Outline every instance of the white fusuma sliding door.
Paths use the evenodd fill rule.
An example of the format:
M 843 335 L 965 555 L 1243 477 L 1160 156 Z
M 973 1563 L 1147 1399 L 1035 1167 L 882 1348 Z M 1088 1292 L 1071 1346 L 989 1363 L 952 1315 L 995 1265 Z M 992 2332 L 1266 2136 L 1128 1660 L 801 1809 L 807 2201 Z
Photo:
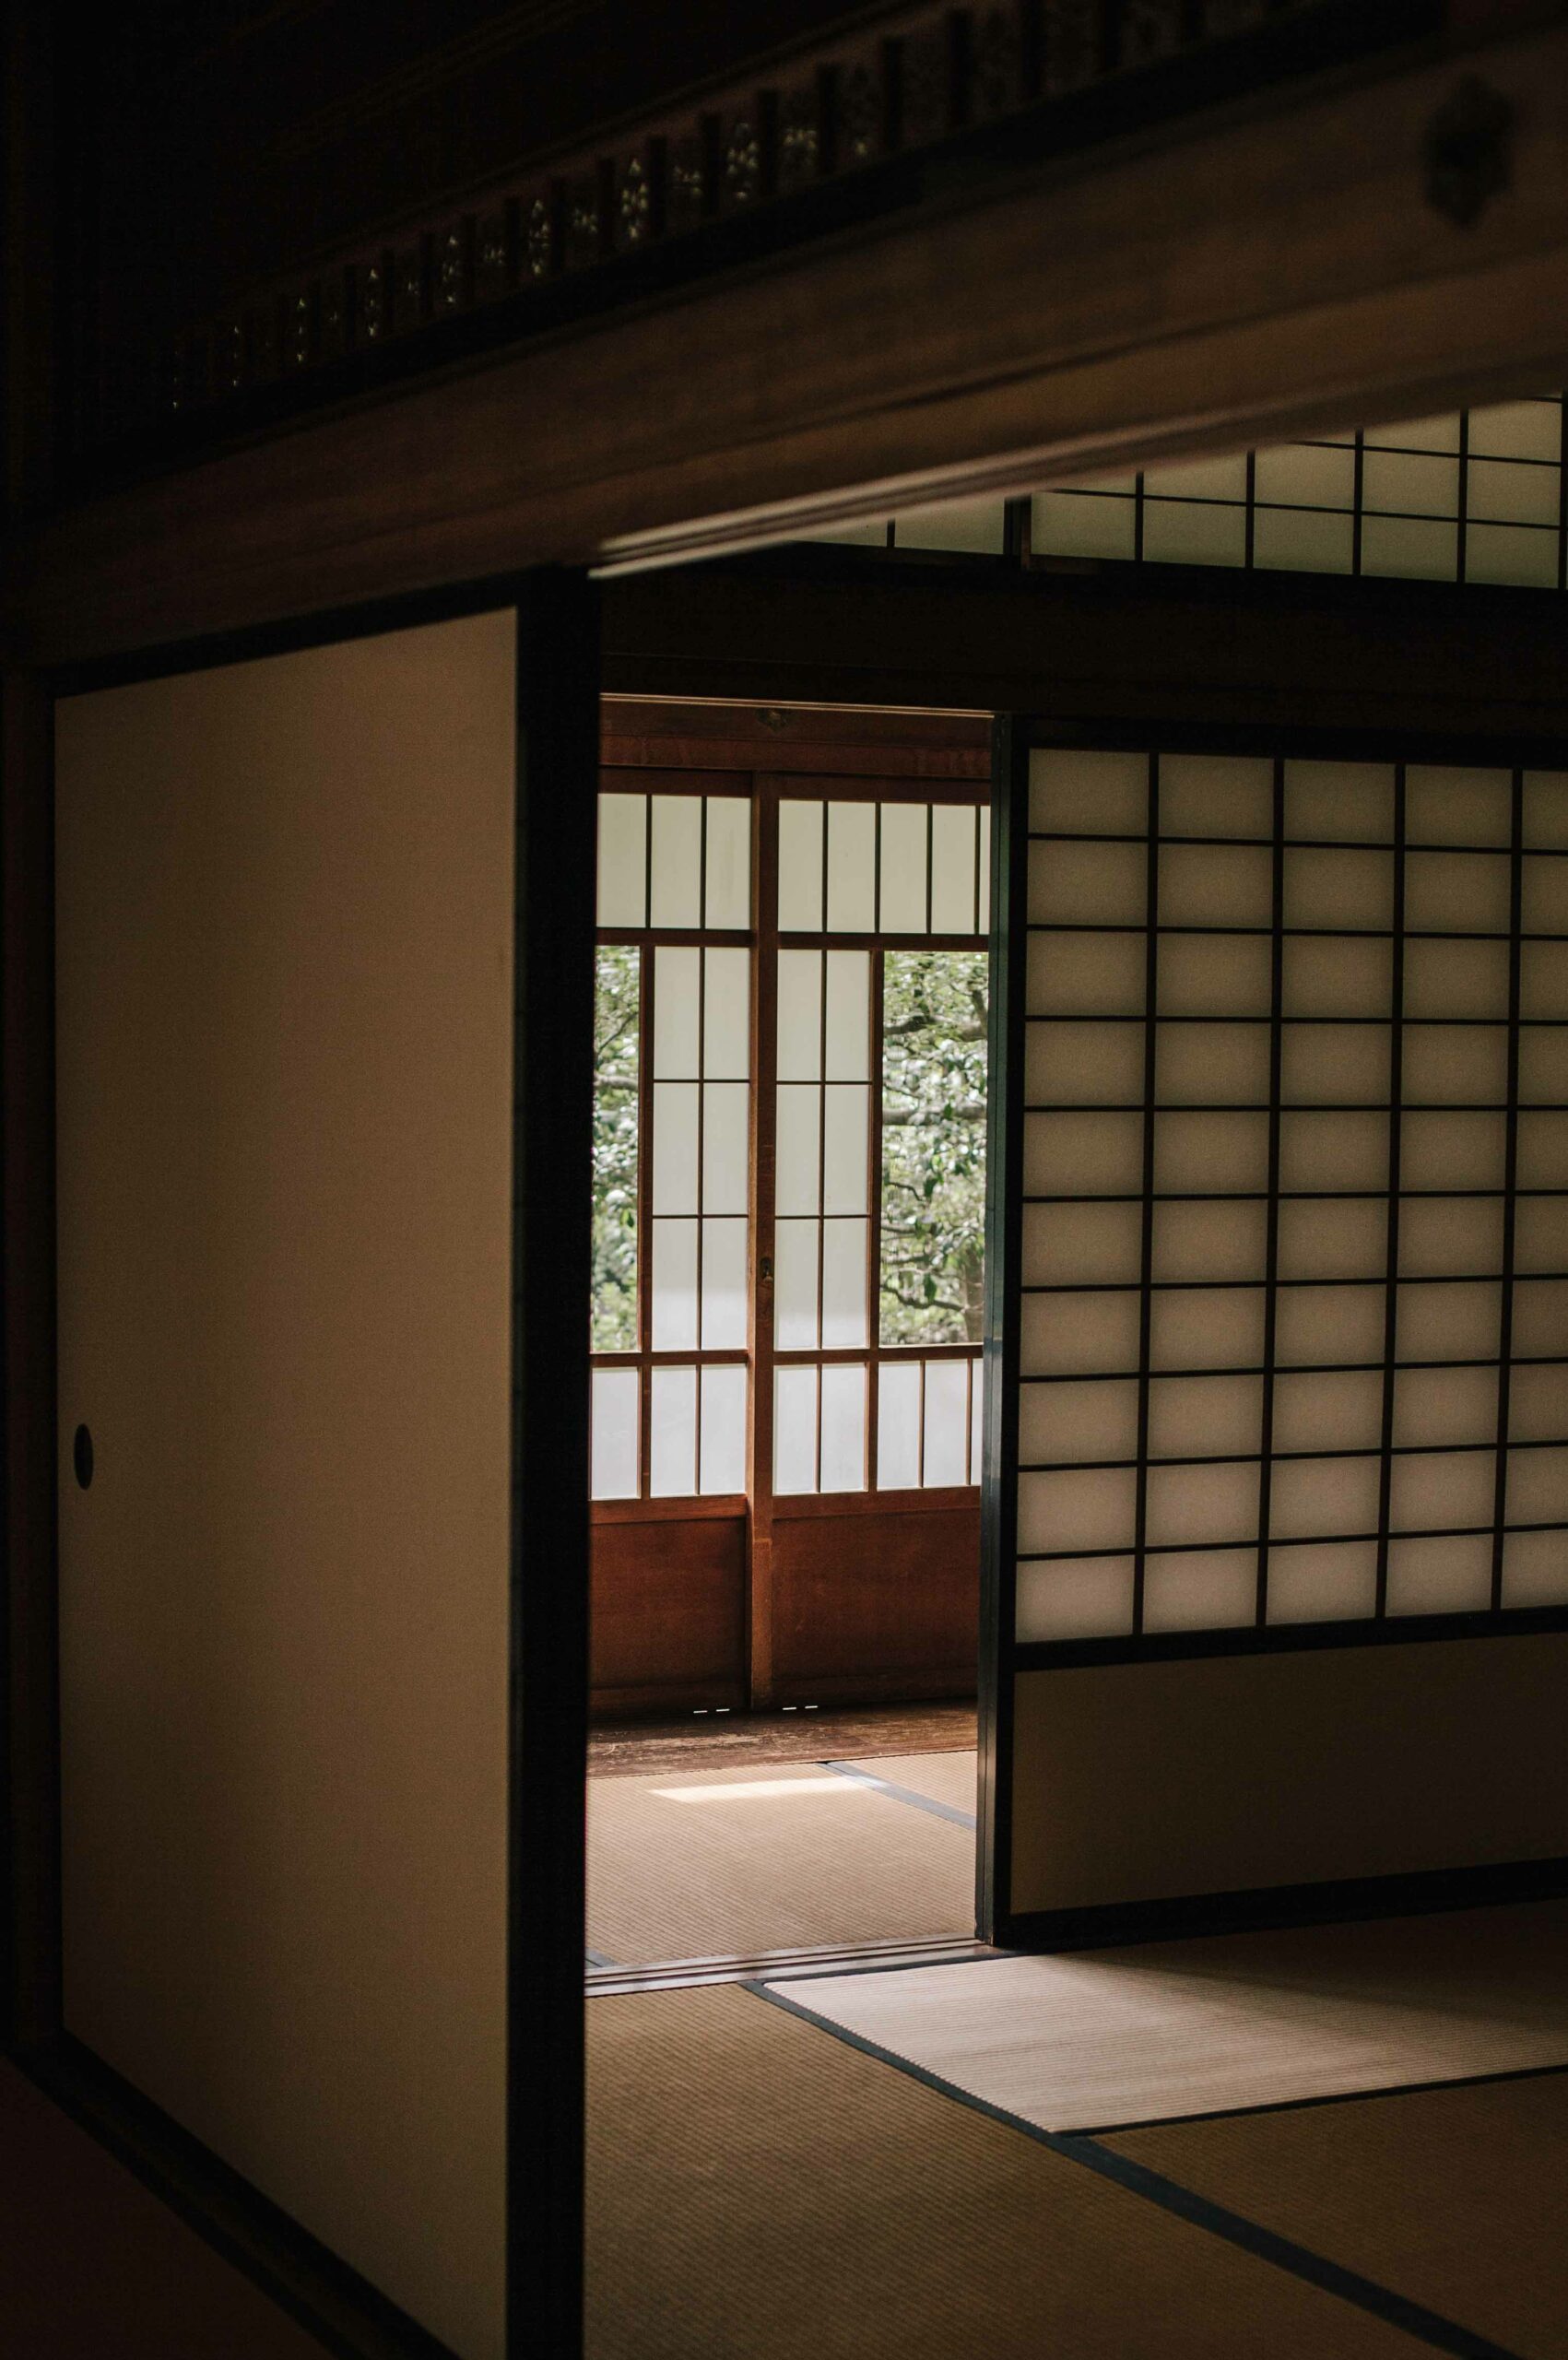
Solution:
M 462 2360 L 497 2360 L 506 2348 L 509 1528 L 512 1481 L 513 899 L 518 618 L 511 609 L 64 698 L 57 717 L 60 1596 L 64 2030 Z

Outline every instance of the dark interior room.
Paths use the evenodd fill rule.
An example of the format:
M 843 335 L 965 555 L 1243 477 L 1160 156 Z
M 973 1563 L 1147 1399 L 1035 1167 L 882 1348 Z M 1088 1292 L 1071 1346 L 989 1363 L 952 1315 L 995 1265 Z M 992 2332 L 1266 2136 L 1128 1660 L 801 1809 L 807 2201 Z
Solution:
M 15 0 L 3 23 L 5 560 L 0 584 L 0 2339 L 10 2360 L 1568 2360 L 1568 14 L 1557 0 L 740 0 L 658 13 L 584 0 L 144 0 L 102 21 L 70 0 Z

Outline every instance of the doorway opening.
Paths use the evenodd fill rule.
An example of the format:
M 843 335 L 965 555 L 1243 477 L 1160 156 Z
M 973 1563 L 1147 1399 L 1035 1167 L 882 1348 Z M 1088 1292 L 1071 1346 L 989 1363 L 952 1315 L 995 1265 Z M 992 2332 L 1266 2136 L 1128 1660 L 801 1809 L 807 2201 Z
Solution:
M 593 1546 L 588 1944 L 591 1982 L 735 1972 L 760 1959 L 965 1947 L 973 1941 L 990 912 L 990 724 L 984 714 L 606 699 L 599 820 L 593 1195 Z

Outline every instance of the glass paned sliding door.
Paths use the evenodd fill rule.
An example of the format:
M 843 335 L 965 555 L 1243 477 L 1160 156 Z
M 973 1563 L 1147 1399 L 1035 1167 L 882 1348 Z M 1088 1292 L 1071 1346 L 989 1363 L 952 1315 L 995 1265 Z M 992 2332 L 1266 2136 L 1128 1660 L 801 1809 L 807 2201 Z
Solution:
M 784 792 L 777 801 L 776 1066 L 772 1214 L 773 1489 L 776 1495 L 965 1488 L 977 1481 L 978 1392 L 973 1380 L 983 1322 L 988 812 L 972 803 L 827 799 Z
M 760 1111 L 758 1441 L 752 1501 L 754 1682 L 781 1697 L 931 1693 L 969 1679 L 976 1624 L 990 813 L 973 788 L 889 793 L 884 783 L 776 779 L 760 808 L 764 922 L 758 960 L 772 978 L 777 1077 Z
M 613 1702 L 635 1706 L 649 1675 L 662 1670 L 697 1694 L 738 1702 L 749 1445 L 753 1045 L 753 814 L 746 782 L 701 783 L 659 778 L 642 792 L 600 795 L 593 1192 L 593 1458 L 598 1654 L 613 1660 Z
M 714 1702 L 789 1701 L 858 1678 L 920 1693 L 921 1674 L 871 1635 L 871 1625 L 915 1627 L 921 1585 L 935 1599 L 933 1650 L 972 1649 L 983 1314 L 989 824 L 983 784 L 754 775 L 745 779 L 647 776 L 647 792 L 601 795 L 594 1198 L 594 1492 L 605 1650 L 670 1647 L 670 1619 L 724 1593 L 745 1674 L 725 1686 L 709 1649 Z M 618 1705 L 635 1705 L 636 1679 L 600 1681 Z

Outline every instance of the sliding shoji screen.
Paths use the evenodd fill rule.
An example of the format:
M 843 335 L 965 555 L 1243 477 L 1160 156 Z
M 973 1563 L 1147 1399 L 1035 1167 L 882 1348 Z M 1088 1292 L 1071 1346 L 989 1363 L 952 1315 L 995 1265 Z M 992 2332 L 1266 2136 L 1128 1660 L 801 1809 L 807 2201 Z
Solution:
M 968 499 L 940 502 L 900 512 L 896 516 L 871 519 L 821 530 L 812 536 L 813 540 L 890 549 L 997 557 L 1017 552 L 1008 516 L 1008 503 L 1000 499 Z
M 593 1496 L 599 1501 L 744 1494 L 748 1474 L 752 1021 L 752 808 L 748 791 L 607 793 L 599 795 L 593 1304 Z
M 1467 1659 L 1444 1648 L 1568 1624 L 1568 773 L 1433 762 L 1038 745 L 1021 766 L 1015 985 L 1023 997 L 1015 1155 L 1016 1482 L 1011 1661 L 1035 1686 L 1019 1739 L 1038 1779 L 1096 1679 L 1113 1728 L 1136 1710 L 1186 1749 L 1163 1794 L 1179 1799 L 1196 1745 L 1221 1757 L 1246 1717 L 1229 1690 L 1273 1696 L 1276 1737 L 1314 1756 L 1276 1691 L 1283 1678 L 1333 1721 L 1329 1653 L 1383 1642 L 1381 1678 L 1451 1685 Z M 1279 1823 L 1279 1874 L 1255 1823 L 1230 1858 L 1195 1826 L 1173 1828 L 1163 1868 L 1157 1835 L 1170 1802 L 1144 1797 L 1134 1893 L 1087 1878 L 1079 1901 L 1183 1894 L 1183 1860 L 1226 1890 L 1307 1875 L 1446 1866 L 1481 1840 L 1473 1800 L 1444 1832 L 1456 1765 L 1436 1764 L 1426 1812 L 1375 1831 L 1401 1776 L 1373 1785 L 1335 1870 L 1295 1788 Z M 1064 1807 L 1015 1791 L 1024 1880 L 1067 1906 L 1043 1818 Z M 1359 1720 L 1340 1755 L 1366 1766 L 1376 1731 Z M 1231 1720 L 1184 1722 L 1185 1699 Z M 1509 1780 L 1493 1757 L 1504 1842 Z M 1386 1701 L 1390 1741 L 1411 1692 Z M 1096 1756 L 1080 1726 L 1077 1766 Z
M 777 880 L 772 994 L 765 1036 L 776 1044 L 776 1086 L 764 1139 L 769 1183 L 764 1235 L 772 1237 L 772 1488 L 775 1495 L 963 1489 L 978 1481 L 980 1447 L 979 1328 L 982 1320 L 986 929 L 989 922 L 989 811 L 973 800 L 810 795 L 805 780 L 782 782 L 769 873 Z
M 1563 397 L 1555 395 L 1362 428 L 1243 453 L 1096 473 L 1014 502 L 960 500 L 825 530 L 812 538 L 915 556 L 986 557 L 1016 563 L 1094 560 L 1385 577 L 1560 590 L 1568 584 L 1568 499 L 1565 495 Z
M 1038 494 L 1031 506 L 1031 549 L 1035 558 L 1063 557 L 1364 575 L 1562 589 L 1568 581 L 1568 511 L 1564 504 L 1564 400 L 1557 395 L 1392 423 L 1227 456 L 1158 464 L 1145 470 L 1098 475 Z

